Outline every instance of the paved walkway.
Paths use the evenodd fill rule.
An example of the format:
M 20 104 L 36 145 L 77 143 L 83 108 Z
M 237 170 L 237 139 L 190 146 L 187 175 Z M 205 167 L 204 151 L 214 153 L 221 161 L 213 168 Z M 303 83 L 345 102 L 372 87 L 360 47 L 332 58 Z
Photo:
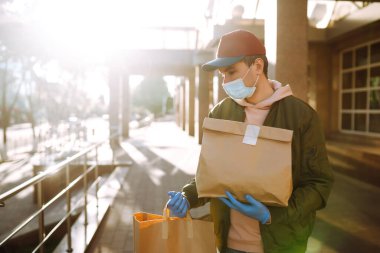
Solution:
M 124 186 L 119 192 L 89 251 L 87 252 L 106 253 L 112 252 L 119 253 L 128 253 L 133 252 L 133 241 L 132 216 L 134 212 L 141 211 L 156 213 L 160 213 L 167 200 L 167 190 L 180 190 L 182 185 L 192 178 L 196 170 L 200 148 L 195 139 L 190 137 L 176 126 L 174 122 L 155 122 L 149 127 L 132 131 L 131 138 L 122 145 L 128 155 L 134 162 L 125 180 Z M 377 200 L 380 193 L 380 188 L 367 184 L 341 174 L 336 173 L 336 182 L 327 208 L 319 212 L 313 235 L 310 239 L 307 253 L 366 252 L 380 252 L 380 242 L 377 238 L 380 234 L 380 204 Z M 191 211 L 194 216 L 201 215 L 207 212 L 207 207 Z
M 89 252 L 133 252 L 133 243 L 132 216 L 134 212 L 141 211 L 155 213 L 162 213 L 162 210 L 167 200 L 167 191 L 172 190 L 180 190 L 182 186 L 192 178 L 196 169 L 200 146 L 196 144 L 196 140 L 187 136 L 187 134 L 179 129 L 173 122 L 155 122 L 149 127 L 143 128 L 138 130 L 132 131 L 130 140 L 121 144 L 134 163 L 130 168 L 123 187 L 119 192 L 112 207 L 97 236 L 92 248 Z M 200 215 L 207 208 L 203 208 L 193 215 Z

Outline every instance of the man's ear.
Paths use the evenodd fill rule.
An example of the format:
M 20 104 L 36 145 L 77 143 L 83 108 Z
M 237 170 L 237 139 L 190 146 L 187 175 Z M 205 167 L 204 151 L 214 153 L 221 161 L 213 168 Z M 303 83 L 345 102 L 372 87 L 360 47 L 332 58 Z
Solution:
M 254 67 L 256 72 L 259 74 L 263 74 L 264 66 L 264 62 L 261 58 L 257 58 L 254 63 Z

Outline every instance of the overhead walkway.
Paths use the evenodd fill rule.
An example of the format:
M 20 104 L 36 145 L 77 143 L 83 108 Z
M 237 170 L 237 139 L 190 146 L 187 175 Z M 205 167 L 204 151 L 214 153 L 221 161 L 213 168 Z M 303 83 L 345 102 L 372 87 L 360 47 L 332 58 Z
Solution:
M 141 50 L 127 50 L 118 52 L 118 55 L 113 58 L 114 62 L 123 67 L 126 74 L 143 75 L 147 76 L 152 75 L 160 75 L 162 76 L 167 75 L 186 76 L 195 71 L 195 66 L 200 65 L 212 58 L 214 55 L 213 51 L 189 49 L 147 49 Z

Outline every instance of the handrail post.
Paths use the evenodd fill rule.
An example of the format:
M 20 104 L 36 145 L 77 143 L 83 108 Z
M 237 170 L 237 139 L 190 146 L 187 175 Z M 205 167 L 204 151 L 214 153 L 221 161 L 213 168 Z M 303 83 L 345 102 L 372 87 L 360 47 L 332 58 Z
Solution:
M 45 235 L 44 214 L 44 211 L 42 211 L 39 215 L 39 240 L 40 244 L 44 239 Z M 37 185 L 37 197 L 38 207 L 40 210 L 43 206 L 43 196 L 42 185 L 42 181 L 39 181 Z M 40 246 L 40 253 L 44 253 L 44 246 L 43 244 L 41 248 Z
M 98 169 L 99 165 L 98 160 L 98 146 L 96 146 L 95 151 L 95 161 L 96 165 L 95 170 L 95 177 L 96 183 L 95 187 L 96 187 L 95 193 L 96 201 L 96 205 L 98 208 L 99 204 L 98 197 L 99 184 L 97 180 L 97 179 L 99 175 Z
M 68 252 L 72 252 L 73 251 L 72 247 L 71 236 L 71 215 L 69 215 L 67 214 L 71 213 L 71 192 L 69 188 L 66 192 L 66 214 L 68 215 L 67 220 L 66 218 L 67 234 L 67 247 L 66 251 Z M 70 168 L 68 163 L 66 166 L 66 188 L 70 183 Z
M 114 148 L 111 147 L 112 153 L 112 165 L 116 164 L 115 163 L 115 152 Z
M 88 225 L 87 214 L 87 186 L 88 188 L 87 181 L 87 154 L 88 153 L 84 154 L 84 159 L 83 170 L 84 176 L 83 180 L 84 184 L 84 211 L 85 219 L 84 224 L 85 226 Z

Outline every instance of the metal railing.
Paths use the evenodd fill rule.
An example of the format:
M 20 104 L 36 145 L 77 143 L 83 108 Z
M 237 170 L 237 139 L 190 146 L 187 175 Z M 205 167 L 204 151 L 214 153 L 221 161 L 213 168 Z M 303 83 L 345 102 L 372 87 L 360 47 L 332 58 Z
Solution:
M 99 183 L 100 179 L 98 170 L 99 166 L 98 155 L 98 151 L 99 147 L 105 144 L 110 140 L 117 138 L 119 134 L 114 134 L 107 140 L 94 144 L 72 156 L 67 158 L 63 161 L 48 167 L 47 169 L 35 176 L 0 195 L 0 208 L 5 206 L 5 201 L 13 197 L 29 187 L 35 186 L 37 190 L 37 200 L 38 210 L 16 226 L 0 243 L 0 248 L 4 245 L 34 219 L 38 217 L 38 226 L 39 244 L 34 248 L 33 252 L 38 252 L 43 253 L 45 243 L 60 226 L 66 221 L 67 237 L 67 252 L 72 252 L 71 231 L 71 217 L 75 209 L 72 208 L 72 198 L 71 194 L 73 187 L 83 180 L 84 202 L 83 206 L 85 211 L 84 214 L 85 224 L 87 224 L 87 214 L 86 210 L 88 202 L 87 197 L 89 187 L 88 186 L 88 174 L 94 171 L 94 181 L 91 185 L 95 187 L 95 193 L 96 203 L 98 203 L 98 197 Z M 66 196 L 66 212 L 64 217 L 46 234 L 45 229 L 45 210 L 65 194 Z M 43 198 L 44 194 L 42 184 L 43 180 L 48 178 L 65 169 L 65 188 L 47 202 L 45 204 Z M 83 170 L 79 176 L 72 180 L 70 178 L 70 166 L 83 158 Z M 88 158 L 92 151 L 94 153 L 95 163 L 89 166 L 88 165 Z M 115 162 L 114 152 L 112 152 L 112 166 Z

